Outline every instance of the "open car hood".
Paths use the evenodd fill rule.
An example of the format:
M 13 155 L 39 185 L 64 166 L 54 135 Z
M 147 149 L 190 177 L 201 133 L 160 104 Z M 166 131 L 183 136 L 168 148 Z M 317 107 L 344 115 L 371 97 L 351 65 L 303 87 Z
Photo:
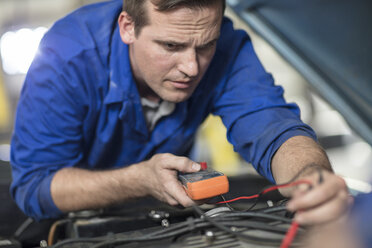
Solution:
M 372 146 L 372 17 L 371 13 L 372 7 L 372 1 L 368 0 L 316 0 L 308 1 L 286 0 L 227 0 L 228 5 L 255 31 L 272 45 L 294 68 L 298 70 L 317 91 L 337 110 L 342 114 L 351 127 L 367 142 Z

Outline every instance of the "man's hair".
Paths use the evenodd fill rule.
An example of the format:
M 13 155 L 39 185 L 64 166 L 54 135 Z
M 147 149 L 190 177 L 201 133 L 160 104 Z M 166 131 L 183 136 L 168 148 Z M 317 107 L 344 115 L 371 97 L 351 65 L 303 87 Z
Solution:
M 224 13 L 226 4 L 226 0 L 123 0 L 123 11 L 127 12 L 134 22 L 135 28 L 135 33 L 137 37 L 143 27 L 149 24 L 149 19 L 146 10 L 145 5 L 146 1 L 150 1 L 156 6 L 156 10 L 160 12 L 166 12 L 175 9 L 179 7 L 186 7 L 191 9 L 198 8 L 208 7 L 219 2 L 222 6 L 222 13 Z

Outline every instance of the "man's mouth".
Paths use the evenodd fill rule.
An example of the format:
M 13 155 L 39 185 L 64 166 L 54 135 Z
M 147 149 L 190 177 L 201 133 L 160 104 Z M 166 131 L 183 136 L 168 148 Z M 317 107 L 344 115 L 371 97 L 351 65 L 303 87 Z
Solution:
M 188 88 L 192 86 L 192 81 L 170 81 L 172 85 L 176 88 L 180 89 L 184 89 Z

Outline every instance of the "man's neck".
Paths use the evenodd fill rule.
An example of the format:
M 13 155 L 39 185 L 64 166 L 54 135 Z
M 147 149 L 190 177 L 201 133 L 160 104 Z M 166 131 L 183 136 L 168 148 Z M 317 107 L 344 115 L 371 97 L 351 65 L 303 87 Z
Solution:
M 151 92 L 141 91 L 139 88 L 139 93 L 141 98 L 144 98 L 152 102 L 159 103 L 161 100 L 161 98 L 152 92 L 152 89 Z
M 145 98 L 150 101 L 157 103 L 159 103 L 161 100 L 161 98 L 149 87 L 147 85 L 143 80 L 135 80 L 139 94 L 141 98 Z

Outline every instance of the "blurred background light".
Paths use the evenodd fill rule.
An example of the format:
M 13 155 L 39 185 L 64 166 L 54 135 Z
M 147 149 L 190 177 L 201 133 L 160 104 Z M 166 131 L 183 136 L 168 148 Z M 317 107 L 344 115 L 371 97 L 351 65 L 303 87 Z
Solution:
M 23 28 L 17 31 L 11 31 L 7 32 L 1 37 L 0 44 L 0 50 L 2 61 L 3 69 L 6 73 L 11 75 L 18 74 L 24 74 L 27 72 L 36 53 L 41 39 L 47 30 L 47 27 L 40 27 L 33 29 Z
M 10 145 L 6 144 L 1 144 L 0 147 L 0 161 L 10 161 Z

